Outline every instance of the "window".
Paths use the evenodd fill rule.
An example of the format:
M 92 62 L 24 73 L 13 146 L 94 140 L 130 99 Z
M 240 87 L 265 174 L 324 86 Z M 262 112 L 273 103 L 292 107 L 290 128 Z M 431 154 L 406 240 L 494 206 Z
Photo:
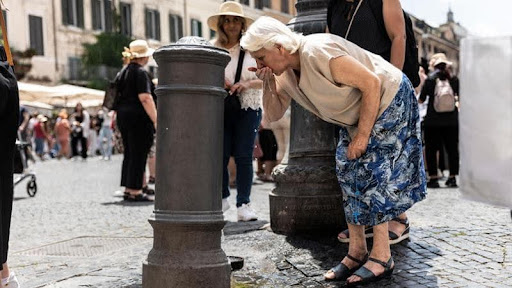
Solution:
M 191 35 L 193 36 L 197 36 L 202 37 L 202 24 L 199 20 L 193 19 L 191 19 Z
M 112 32 L 112 0 L 91 0 L 92 10 L 92 26 L 93 30 L 99 30 L 108 32 Z
M 270 6 L 270 0 L 255 0 L 255 8 L 259 9 L 263 9 L 265 7 L 269 8 Z
M 216 31 L 215 31 L 211 29 L 210 30 L 210 39 L 212 39 L 216 37 Z
M 121 30 L 121 34 L 131 37 L 132 36 L 131 15 L 131 5 L 129 4 L 120 2 Z
M 35 16 L 31 15 L 29 15 L 29 19 L 30 41 L 30 48 L 36 51 L 36 55 L 44 55 L 43 33 L 42 24 L 42 17 Z
M 172 14 L 170 16 L 169 14 L 170 34 L 170 42 L 175 42 L 179 40 L 179 39 L 183 37 L 183 20 L 181 16 Z
M 156 10 L 150 9 L 146 9 L 145 12 L 146 34 L 146 38 L 151 39 L 160 40 L 160 15 L 158 11 Z
M 84 28 L 84 19 L 83 4 L 83 0 L 62 0 L 62 10 L 63 24 L 73 26 Z
M 283 13 L 287 13 L 288 15 L 289 11 L 289 1 L 287 0 L 281 0 L 281 12 Z
M 80 58 L 76 57 L 70 57 L 68 58 L 69 68 L 69 80 L 79 80 L 81 79 L 82 63 Z
M 240 0 L 240 4 L 246 5 L 249 6 L 249 2 L 251 1 L 248 0 Z

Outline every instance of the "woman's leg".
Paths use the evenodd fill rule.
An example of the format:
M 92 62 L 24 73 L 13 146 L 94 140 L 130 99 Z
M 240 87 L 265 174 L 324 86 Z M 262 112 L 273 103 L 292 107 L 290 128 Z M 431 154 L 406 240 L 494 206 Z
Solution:
M 386 263 L 391 257 L 391 253 L 389 243 L 388 226 L 388 222 L 373 226 L 373 232 L 374 234 L 372 250 L 369 257 L 379 260 Z M 364 266 L 371 271 L 377 276 L 381 275 L 384 272 L 385 268 L 379 264 L 372 261 L 367 261 Z M 353 275 L 347 279 L 348 283 L 361 281 L 361 277 Z M 353 231 L 350 231 L 350 243 L 352 244 Z M 362 233 L 358 231 L 359 234 L 363 234 Z M 350 252 L 350 246 L 349 248 L 349 254 Z M 362 229 L 359 231 L 363 231 Z M 394 264 L 391 265 L 394 266 Z
M 87 157 L 88 146 L 87 143 L 87 138 L 86 138 L 82 136 L 79 140 L 80 140 L 81 146 L 81 155 L 83 159 L 86 159 Z M 92 130 L 91 133 L 94 133 Z
M 253 179 L 253 155 L 254 143 L 258 127 L 261 120 L 261 110 L 253 110 L 249 108 L 249 109 L 241 111 L 240 116 L 235 125 L 233 136 L 233 148 L 237 173 L 236 177 L 237 189 L 237 207 L 250 203 L 250 196 Z
M 363 261 L 366 259 L 367 251 L 366 239 L 364 233 L 364 226 L 360 225 L 355 225 L 348 223 L 349 234 L 350 234 L 348 255 L 356 259 Z M 344 257 L 341 261 L 347 268 L 352 269 L 360 265 L 362 265 L 353 260 L 348 257 Z M 329 280 L 333 280 L 336 277 L 334 272 L 331 268 L 328 272 L 324 274 L 324 277 Z M 344 280 L 343 278 L 339 280 Z

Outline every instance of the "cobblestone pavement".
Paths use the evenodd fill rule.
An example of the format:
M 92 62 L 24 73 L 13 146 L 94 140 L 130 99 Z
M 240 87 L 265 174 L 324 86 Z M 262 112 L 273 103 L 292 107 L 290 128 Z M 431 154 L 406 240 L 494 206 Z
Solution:
M 31 166 L 37 173 L 38 194 L 32 198 L 27 195 L 24 182 L 16 186 L 9 262 L 24 287 L 142 287 L 142 264 L 152 246 L 152 229 L 147 220 L 154 205 L 125 203 L 112 193 L 117 189 L 120 175 L 121 157 L 116 155 L 110 163 L 94 158 L 81 162 L 51 160 Z M 411 224 L 411 240 L 394 246 L 392 251 L 396 264 L 395 272 L 391 278 L 368 287 L 512 287 L 512 223 L 509 210 L 462 200 L 457 189 L 430 190 L 427 199 L 413 207 L 408 213 Z M 224 230 L 223 247 L 227 254 L 245 257 L 244 269 L 232 273 L 232 287 L 339 287 L 341 283 L 326 283 L 321 275 L 345 255 L 348 246 L 337 242 L 335 238 L 289 237 L 272 233 L 269 228 L 268 193 L 274 185 L 257 183 L 253 189 L 252 202 L 260 217 L 259 221 L 248 223 L 236 223 L 236 208 L 232 208 L 226 214 L 227 225 Z M 233 207 L 236 193 L 231 193 L 230 202 Z

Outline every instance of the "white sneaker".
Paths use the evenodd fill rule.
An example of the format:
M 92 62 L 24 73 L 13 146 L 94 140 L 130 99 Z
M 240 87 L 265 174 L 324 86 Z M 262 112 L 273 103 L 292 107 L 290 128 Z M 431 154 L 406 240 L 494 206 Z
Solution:
M 254 221 L 258 219 L 256 214 L 252 209 L 250 206 L 250 204 L 242 204 L 242 206 L 238 207 L 237 210 L 238 217 L 238 221 Z
M 228 202 L 227 198 L 223 198 L 225 199 L 222 199 L 222 211 L 225 212 L 228 210 L 229 210 L 230 206 L 230 204 Z
M 20 286 L 15 274 L 13 273 L 15 272 L 10 272 L 9 276 L 4 282 L 4 279 L 2 279 L 2 287 L 15 288 L 19 288 Z

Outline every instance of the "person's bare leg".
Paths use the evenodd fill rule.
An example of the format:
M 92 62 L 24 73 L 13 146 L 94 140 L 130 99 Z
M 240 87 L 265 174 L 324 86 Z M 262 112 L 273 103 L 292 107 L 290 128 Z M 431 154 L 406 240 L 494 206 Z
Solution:
M 273 169 L 276 165 L 276 161 L 265 161 L 264 164 L 264 176 L 266 180 L 273 180 L 272 175 L 272 171 Z
M 230 157 L 228 164 L 229 180 L 229 184 L 230 186 L 234 186 L 236 181 L 236 165 L 234 159 L 234 157 Z
M 362 260 L 364 259 L 367 253 L 367 249 L 366 240 L 364 234 L 364 225 L 358 225 L 348 224 L 348 227 L 350 236 L 349 249 L 348 254 L 357 259 Z M 345 265 L 350 269 L 351 269 L 359 265 L 358 263 L 346 257 L 340 262 Z M 323 275 L 327 279 L 334 279 L 335 275 L 330 269 L 329 271 Z
M 154 180 L 156 176 L 156 157 L 154 156 L 152 157 L 148 157 L 147 164 L 148 164 L 149 176 L 150 178 L 151 176 Z
M 393 220 L 388 222 L 389 228 L 389 230 L 397 235 L 402 235 L 403 231 L 404 232 L 406 228 L 407 227 L 403 224 Z M 399 215 L 398 218 L 405 220 L 407 219 L 407 217 L 406 213 L 403 213 Z
M 371 257 L 386 263 L 391 256 L 389 242 L 388 227 L 388 223 L 383 223 L 373 227 L 373 232 L 374 234 L 372 252 L 371 250 L 370 257 Z M 376 275 L 381 275 L 384 271 L 386 269 L 379 264 L 372 261 L 367 261 L 364 266 L 371 271 Z M 360 277 L 355 275 L 351 275 L 347 280 L 348 283 L 354 282 L 361 281 Z M 350 243 L 352 243 L 353 232 L 350 230 Z M 391 265 L 394 266 L 394 263 Z
M 3 263 L 2 265 L 1 278 L 3 279 L 8 278 L 10 274 L 9 268 L 7 264 L 8 263 Z

